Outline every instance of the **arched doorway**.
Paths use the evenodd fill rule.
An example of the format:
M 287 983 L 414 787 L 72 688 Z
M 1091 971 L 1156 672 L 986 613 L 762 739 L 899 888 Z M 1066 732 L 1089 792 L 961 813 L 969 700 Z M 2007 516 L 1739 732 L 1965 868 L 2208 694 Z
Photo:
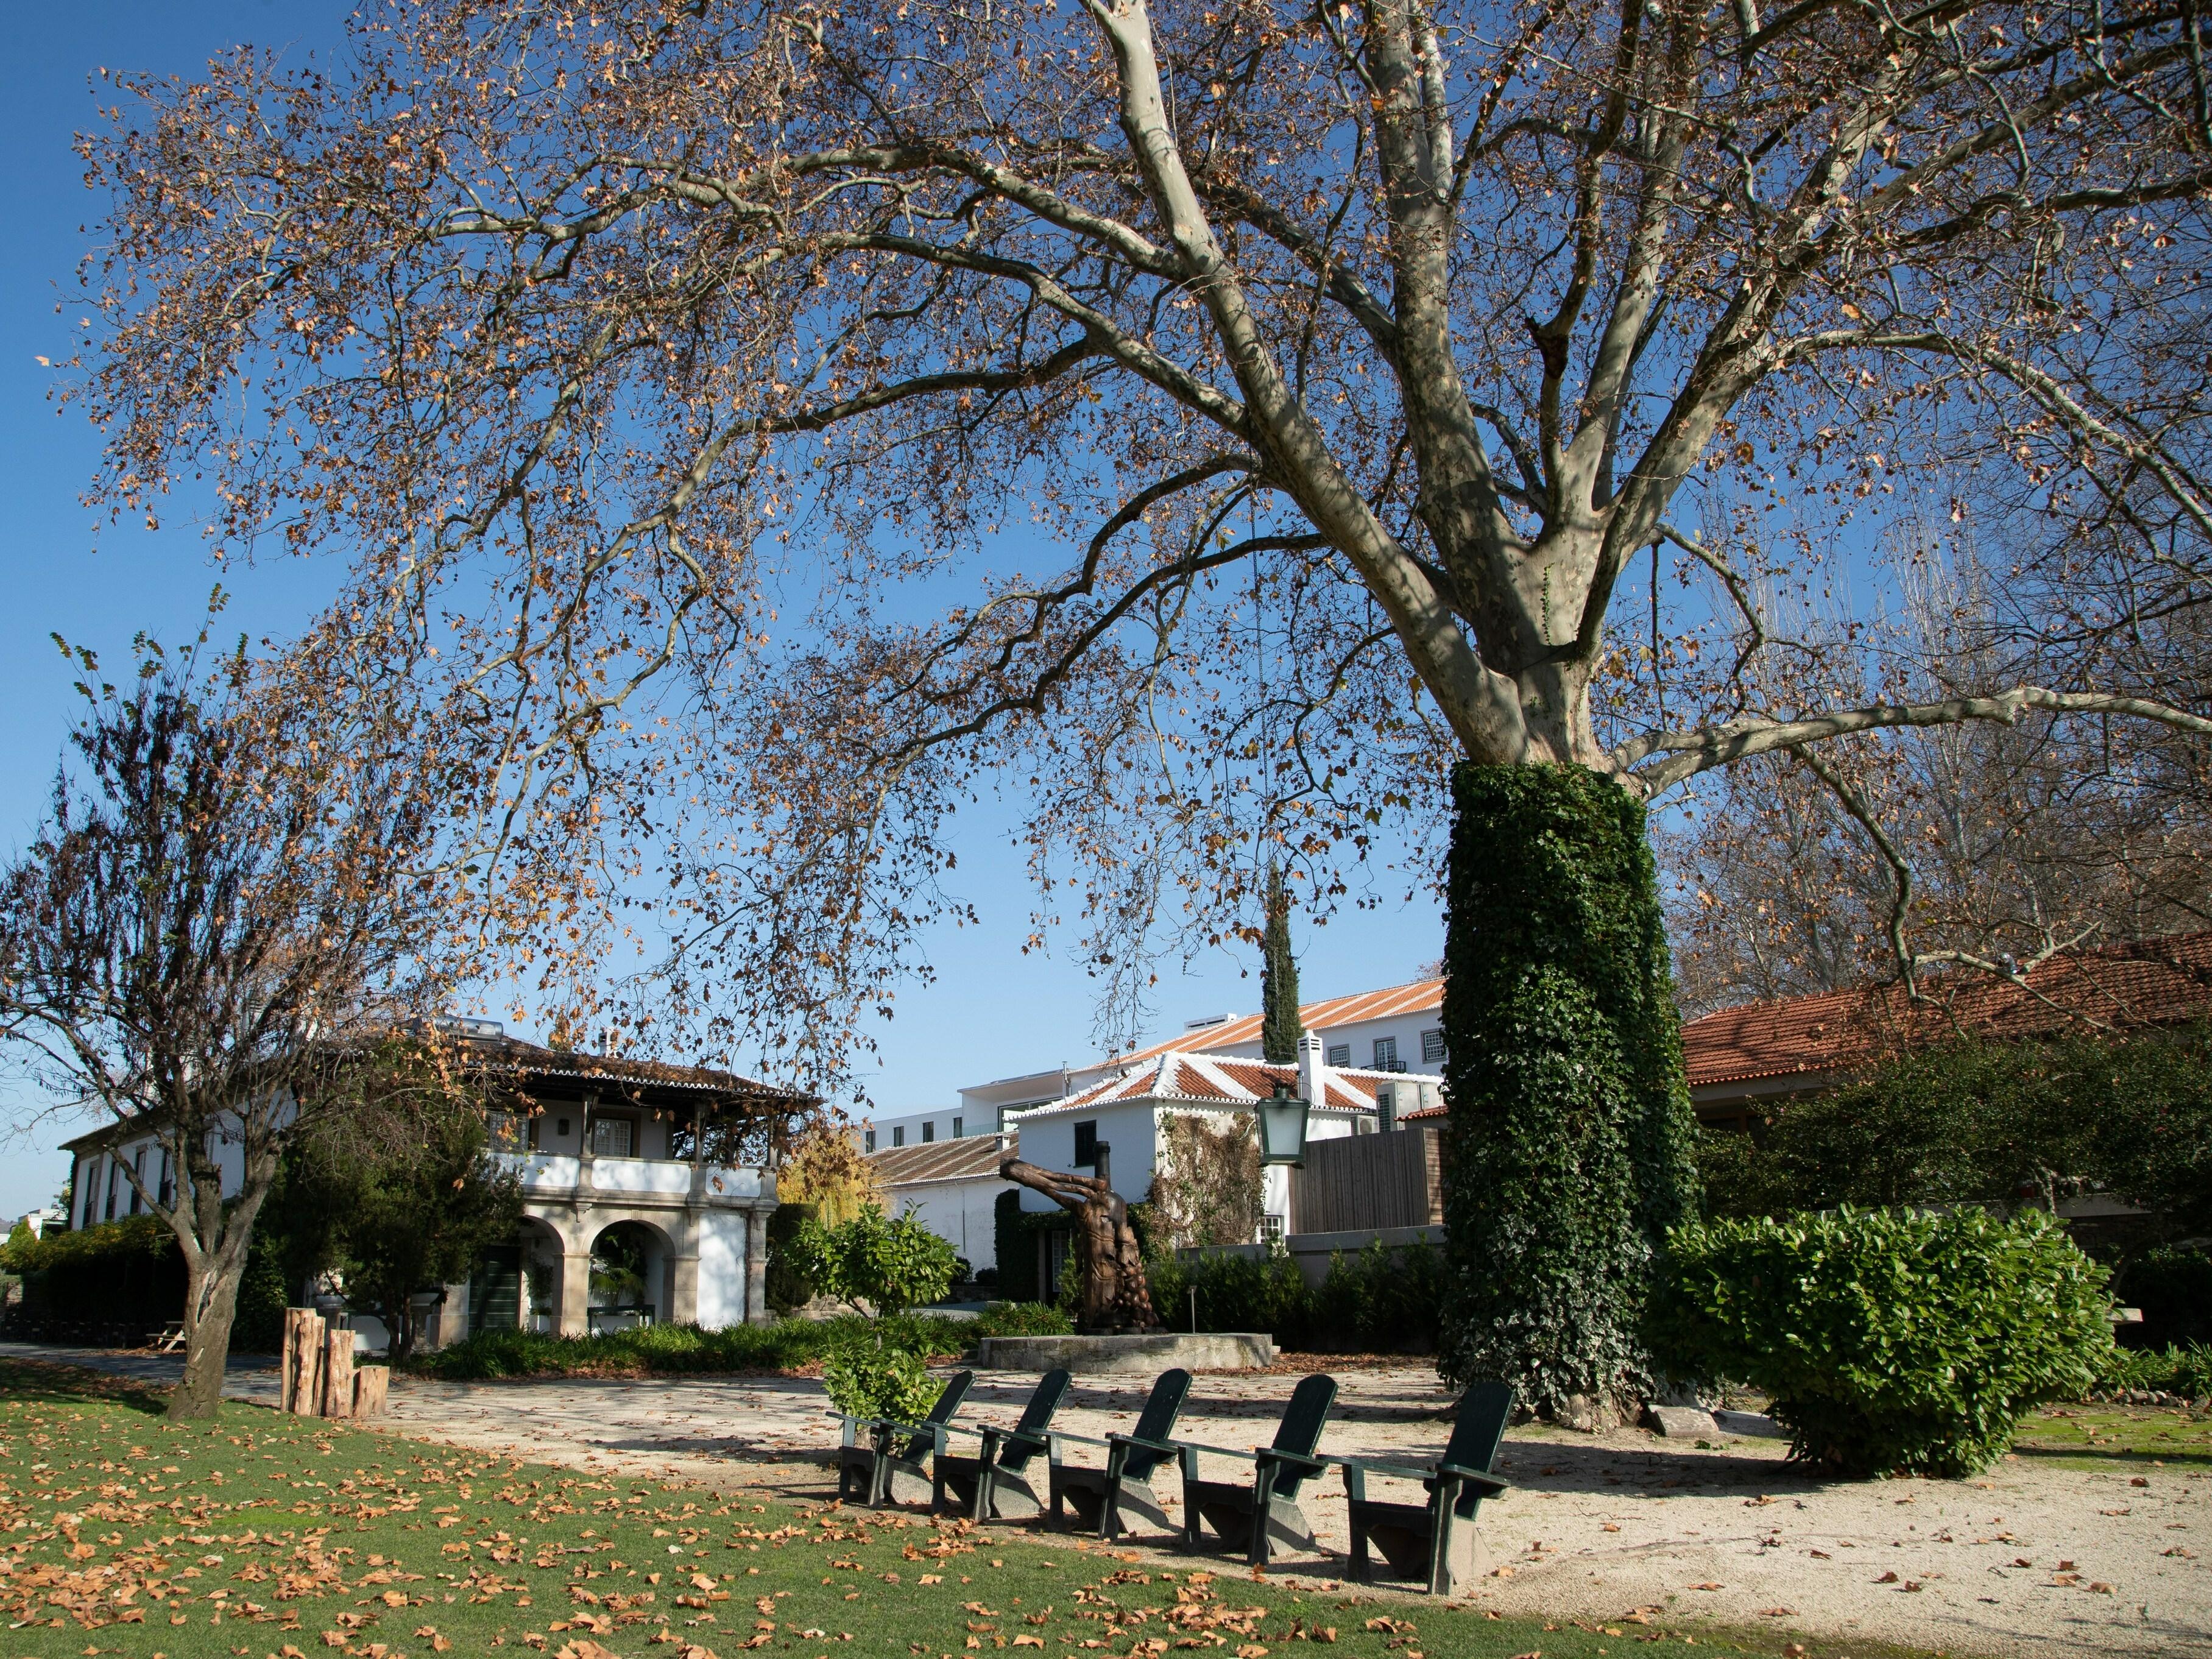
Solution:
M 629 1220 L 611 1224 L 599 1233 L 592 1245 L 586 1328 L 592 1334 L 632 1328 L 665 1317 L 669 1292 L 669 1269 L 673 1253 L 665 1236 L 646 1223 Z

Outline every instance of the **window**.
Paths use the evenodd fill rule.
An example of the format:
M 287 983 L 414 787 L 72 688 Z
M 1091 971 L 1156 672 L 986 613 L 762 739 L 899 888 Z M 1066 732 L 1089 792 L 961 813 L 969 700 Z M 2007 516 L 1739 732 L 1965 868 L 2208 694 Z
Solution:
M 1096 1121 L 1086 1121 L 1074 1125 L 1074 1152 L 1073 1162 L 1076 1167 L 1095 1167 L 1097 1160 L 1097 1138 Z
M 1395 1037 L 1376 1038 L 1372 1043 L 1373 1069 L 1387 1071 L 1395 1069 L 1398 1064 Z
M 926 1144 L 933 1142 L 934 1138 L 934 1126 L 933 1120 L 924 1121 L 921 1126 L 921 1141 Z
M 1378 1123 L 1384 1128 L 1394 1127 L 1396 1107 L 1396 1093 L 1395 1085 L 1384 1085 L 1377 1087 L 1376 1103 Z
M 872 1127 L 864 1132 L 864 1152 L 872 1154 L 877 1151 L 877 1131 Z
M 1441 1063 L 1445 1058 L 1444 1036 L 1439 1028 L 1422 1031 L 1420 1037 L 1422 1061 L 1425 1064 Z
M 129 1214 L 135 1216 L 140 1213 L 142 1209 L 141 1186 L 143 1182 L 146 1157 L 145 1148 L 142 1146 L 134 1156 L 134 1172 L 137 1177 L 137 1182 L 131 1185 L 129 1201 Z
M 1285 1242 L 1285 1223 L 1284 1216 L 1269 1213 L 1262 1217 L 1262 1241 L 1271 1247 L 1279 1247 Z
M 171 1158 L 167 1149 L 161 1152 L 159 1170 L 159 1183 L 157 1194 L 160 1203 L 165 1206 L 173 1203 L 174 1186 Z
M 108 1161 L 106 1193 L 104 1219 L 111 1221 L 115 1218 L 119 1181 L 119 1165 L 112 1156 Z
M 634 1124 L 630 1119 L 617 1117 L 599 1117 L 593 1121 L 592 1126 L 592 1146 L 594 1156 L 600 1157 L 628 1158 L 633 1156 Z
M 951 1121 L 950 1138 L 956 1139 L 963 1138 L 963 1119 L 957 1115 Z
M 529 1121 L 519 1113 L 495 1109 L 487 1115 L 488 1141 L 494 1150 L 509 1152 L 520 1152 L 526 1150 L 529 1138 Z
M 905 1145 L 905 1129 L 903 1126 L 895 1126 L 892 1129 L 892 1146 L 902 1147 Z
M 1326 1064 L 1332 1066 L 1349 1067 L 1351 1061 L 1351 1045 L 1347 1042 L 1328 1045 L 1325 1057 Z

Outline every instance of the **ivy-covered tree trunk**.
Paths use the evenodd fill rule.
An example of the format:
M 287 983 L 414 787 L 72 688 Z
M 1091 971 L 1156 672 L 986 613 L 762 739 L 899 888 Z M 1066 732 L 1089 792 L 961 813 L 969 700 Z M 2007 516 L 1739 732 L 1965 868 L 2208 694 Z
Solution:
M 1692 1131 L 1671 973 L 1642 806 L 1604 777 L 1577 766 L 1461 764 L 1455 775 L 1443 1017 L 1448 1045 L 1445 1206 L 1449 1275 L 1438 1367 L 1454 1382 L 1494 1377 L 1510 1382 L 1523 1406 L 1554 1420 L 1594 1428 L 1632 1415 L 1651 1382 L 1638 1331 L 1656 1247 L 1694 1207 Z

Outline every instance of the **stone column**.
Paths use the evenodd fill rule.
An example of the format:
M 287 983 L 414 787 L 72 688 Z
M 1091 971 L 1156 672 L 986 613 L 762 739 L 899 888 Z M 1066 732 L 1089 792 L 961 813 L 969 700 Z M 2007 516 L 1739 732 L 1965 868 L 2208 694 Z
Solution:
M 767 1223 L 774 1207 L 772 1204 L 750 1206 L 745 1213 L 745 1321 L 752 1324 L 772 1323 L 774 1316 L 767 1303 L 765 1286 L 767 1267 Z
M 558 1298 L 557 1334 L 563 1336 L 582 1336 L 588 1334 L 588 1303 L 591 1257 L 588 1249 L 581 1252 L 564 1251 L 562 1259 L 562 1272 Z
M 698 1244 L 700 1228 L 696 1210 L 686 1213 L 669 1263 L 667 1277 L 667 1304 L 659 1316 L 665 1322 L 697 1323 L 699 1267 Z

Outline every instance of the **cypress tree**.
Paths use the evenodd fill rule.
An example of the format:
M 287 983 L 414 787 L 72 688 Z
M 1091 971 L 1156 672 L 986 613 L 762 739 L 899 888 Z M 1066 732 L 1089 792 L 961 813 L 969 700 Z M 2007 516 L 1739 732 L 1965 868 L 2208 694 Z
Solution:
M 1444 1133 L 1448 1279 L 1438 1369 L 1455 1383 L 1495 1376 L 1511 1383 L 1523 1406 L 1553 1419 L 1595 1428 L 1632 1411 L 1653 1382 L 1638 1328 L 1666 1229 L 1695 1213 L 1692 1127 L 1671 974 L 1643 807 L 1609 780 L 1578 766 L 1462 764 L 1455 772 L 1443 1011 L 1449 1115 Z
M 1291 944 L 1288 896 L 1279 868 L 1271 866 L 1266 896 L 1266 925 L 1263 937 L 1262 1013 L 1261 1042 L 1264 1059 L 1272 1064 L 1294 1063 L 1303 1028 L 1300 1018 L 1297 970 Z

